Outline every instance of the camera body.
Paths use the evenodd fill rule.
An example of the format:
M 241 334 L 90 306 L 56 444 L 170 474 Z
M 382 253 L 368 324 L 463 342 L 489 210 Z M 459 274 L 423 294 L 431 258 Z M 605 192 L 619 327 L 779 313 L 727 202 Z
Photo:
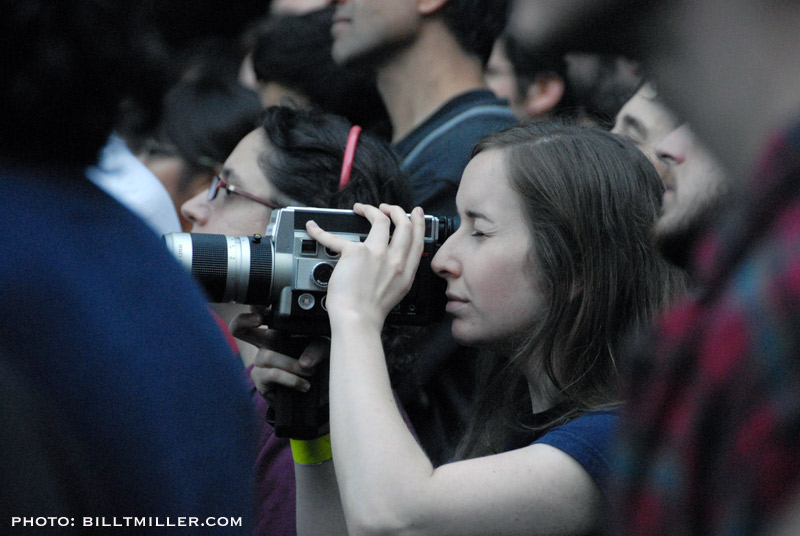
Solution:
M 310 237 L 305 229 L 306 223 L 312 219 L 325 230 L 353 241 L 364 241 L 371 228 L 369 221 L 349 210 L 294 207 L 273 211 L 270 223 L 264 235 L 236 236 L 189 233 L 171 233 L 163 236 L 166 246 L 202 286 L 212 303 L 235 303 L 268 306 L 264 321 L 269 328 L 283 331 L 292 336 L 319 336 L 331 333 L 326 303 L 328 281 L 340 255 L 325 248 Z M 443 318 L 445 310 L 445 281 L 433 273 L 430 266 L 433 255 L 454 230 L 453 219 L 426 216 L 424 247 L 415 279 L 409 292 L 387 317 L 387 324 L 422 326 Z M 314 439 L 327 419 L 327 407 L 321 403 L 323 385 L 328 381 L 323 376 L 315 375 L 309 392 L 304 393 L 280 387 L 267 414 L 267 420 L 274 428 L 275 436 L 299 439 Z
M 348 210 L 296 207 L 274 210 L 265 235 L 243 236 L 214 235 L 191 233 L 171 233 L 163 236 L 167 247 L 200 283 L 213 303 L 236 303 L 269 306 L 266 322 L 271 328 L 302 335 L 326 335 L 330 331 L 326 302 L 328 281 L 340 255 L 325 248 L 310 237 L 304 227 L 310 219 L 327 231 L 353 241 L 363 241 L 372 227 L 366 219 Z M 409 292 L 387 317 L 387 323 L 395 325 L 425 325 L 444 317 L 445 281 L 433 273 L 430 266 L 433 255 L 454 229 L 453 219 L 425 216 L 424 248 L 415 280 Z

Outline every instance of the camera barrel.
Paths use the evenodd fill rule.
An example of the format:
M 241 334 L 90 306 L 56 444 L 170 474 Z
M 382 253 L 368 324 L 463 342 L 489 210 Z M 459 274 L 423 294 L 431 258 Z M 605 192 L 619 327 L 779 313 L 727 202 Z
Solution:
M 258 305 L 265 305 L 269 304 L 273 275 L 273 253 L 271 240 L 260 235 L 248 236 L 235 236 L 192 233 L 171 233 L 164 236 L 165 245 L 181 263 L 188 269 L 206 292 L 211 303 L 236 303 Z

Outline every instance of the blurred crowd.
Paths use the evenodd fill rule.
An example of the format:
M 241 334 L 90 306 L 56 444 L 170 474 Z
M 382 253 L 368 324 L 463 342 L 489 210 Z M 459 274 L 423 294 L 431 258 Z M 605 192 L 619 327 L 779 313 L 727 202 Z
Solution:
M 221 526 L 176 526 L 176 531 L 260 534 L 419 534 L 790 535 L 800 533 L 800 102 L 799 1 L 609 0 L 276 0 L 239 2 L 4 1 L 0 153 L 0 384 L 1 533 L 29 532 L 43 518 L 64 533 L 83 533 L 85 518 L 115 519 L 114 531 L 140 531 L 131 519 L 232 519 Z M 353 210 L 370 223 L 360 242 L 343 238 L 318 220 L 295 230 L 336 268 L 322 285 L 325 332 L 275 330 L 281 288 L 269 300 L 213 299 L 214 277 L 185 267 L 161 238 L 202 234 L 260 238 L 288 207 Z M 311 437 L 284 437 L 274 426 L 280 391 L 317 392 L 320 423 Z M 386 322 L 419 276 L 418 263 L 447 289 L 435 298 L 411 290 L 411 299 L 445 305 L 435 320 L 414 326 Z M 421 264 L 425 214 L 453 224 Z

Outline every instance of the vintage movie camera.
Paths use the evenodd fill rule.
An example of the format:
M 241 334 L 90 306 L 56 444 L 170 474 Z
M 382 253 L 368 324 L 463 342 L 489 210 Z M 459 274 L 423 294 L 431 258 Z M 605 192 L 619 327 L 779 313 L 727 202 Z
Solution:
M 164 236 L 165 245 L 203 287 L 212 303 L 233 303 L 268 306 L 265 316 L 266 326 L 294 335 L 317 336 L 330 334 L 326 303 L 327 285 L 340 254 L 323 247 L 309 236 L 305 229 L 306 222 L 313 220 L 326 231 L 340 235 L 349 240 L 363 241 L 370 230 L 370 222 L 349 210 L 296 207 L 274 210 L 265 235 L 236 236 L 189 233 L 171 233 Z M 443 318 L 445 301 L 445 281 L 433 273 L 430 266 L 434 254 L 454 230 L 454 219 L 425 216 L 424 250 L 414 282 L 409 292 L 387 317 L 387 324 L 422 326 Z M 317 403 L 279 401 L 276 405 L 276 434 L 302 439 L 317 432 L 313 417 L 290 416 L 298 412 L 316 411 Z M 307 426 L 296 426 L 291 423 L 298 419 L 309 421 Z M 281 416 L 283 410 L 290 415 L 283 424 Z

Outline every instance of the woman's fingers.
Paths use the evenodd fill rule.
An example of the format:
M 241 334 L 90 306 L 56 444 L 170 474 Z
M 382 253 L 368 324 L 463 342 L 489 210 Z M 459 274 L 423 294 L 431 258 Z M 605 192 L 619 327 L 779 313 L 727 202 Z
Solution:
M 310 382 L 302 377 L 278 368 L 253 367 L 251 371 L 251 378 L 259 392 L 266 398 L 278 387 L 285 387 L 304 392 L 307 392 L 310 388 Z
M 370 232 L 364 241 L 364 245 L 371 248 L 385 248 L 389 241 L 389 234 L 391 226 L 391 221 L 383 211 L 376 207 L 370 205 L 360 204 L 357 203 L 354 207 L 355 212 L 363 216 L 370 222 L 371 226 Z
M 401 207 L 383 204 L 379 207 L 384 213 L 390 216 L 395 228 L 390 244 L 390 258 L 402 271 L 415 270 L 418 265 L 424 246 L 425 223 L 423 214 L 421 209 L 415 208 L 410 218 Z
M 304 360 L 301 364 L 300 360 L 272 350 L 266 349 L 260 349 L 257 354 L 252 363 L 258 368 L 277 368 L 293 374 L 304 376 L 309 376 L 313 374 L 314 368 L 317 363 Z
M 250 313 L 242 313 L 235 316 L 229 324 L 229 331 L 235 337 L 258 347 L 274 347 L 280 343 L 282 336 L 279 331 L 269 330 L 261 327 L 264 321 L 262 313 L 252 312 Z
M 352 242 L 344 238 L 337 237 L 310 223 L 306 226 L 310 236 L 325 246 L 340 252 L 341 256 L 332 275 L 328 289 L 329 314 L 338 314 L 348 311 L 377 324 L 382 324 L 388 311 L 398 302 L 411 286 L 424 246 L 424 214 L 416 208 L 410 219 L 402 207 L 386 205 L 376 206 L 356 204 L 353 212 L 366 218 L 371 224 L 370 232 L 363 242 Z M 394 224 L 391 240 L 389 234 Z
M 314 375 L 317 365 L 328 357 L 330 349 L 330 342 L 326 339 L 318 338 L 309 342 L 298 360 L 281 353 L 268 349 L 260 349 L 254 360 L 254 366 L 251 372 L 251 377 L 259 390 L 264 396 L 278 386 L 283 386 L 303 391 L 307 391 L 310 386 L 309 380 L 305 379 Z
M 319 226 L 315 221 L 311 220 L 306 223 L 306 230 L 310 237 L 325 247 L 334 251 L 341 253 L 344 247 L 349 241 L 342 237 L 328 232 L 319 227 Z
M 417 207 L 412 210 L 411 217 L 411 224 L 413 229 L 412 244 L 412 248 L 406 259 L 409 264 L 409 268 L 416 270 L 419 265 L 424 250 L 425 228 L 425 216 L 422 208 Z

